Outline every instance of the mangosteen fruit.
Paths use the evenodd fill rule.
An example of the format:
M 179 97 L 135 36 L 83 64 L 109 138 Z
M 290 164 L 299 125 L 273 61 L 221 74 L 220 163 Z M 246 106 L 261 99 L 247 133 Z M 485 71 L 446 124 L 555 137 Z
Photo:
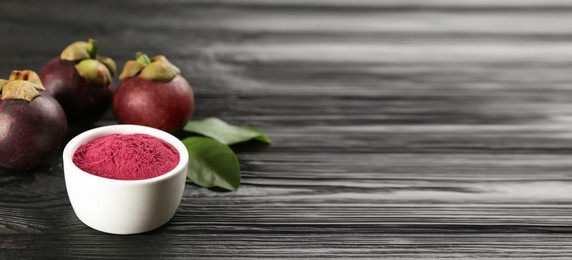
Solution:
M 0 167 L 22 170 L 33 168 L 48 160 L 59 151 L 66 139 L 68 127 L 65 114 L 59 103 L 51 96 L 44 92 L 44 86 L 35 72 L 28 70 L 19 71 L 15 70 L 11 74 L 8 80 L 0 80 Z
M 182 128 L 190 119 L 194 110 L 195 103 L 193 90 L 187 81 L 180 74 L 180 70 L 169 61 L 165 56 L 159 55 L 150 59 L 146 54 L 138 52 L 135 60 L 127 61 L 122 72 L 119 77 L 121 81 L 117 87 L 113 96 L 113 112 L 118 123 L 144 125 L 160 129 L 172 133 Z
M 59 56 L 49 61 L 41 70 L 39 74 L 48 94 L 52 95 L 61 105 L 65 112 L 69 123 L 80 125 L 91 125 L 96 121 L 109 109 L 112 99 L 112 78 L 116 71 L 116 67 L 115 63 L 111 58 L 98 55 L 97 41 L 92 39 L 86 42 L 80 41 L 73 43 L 65 48 Z

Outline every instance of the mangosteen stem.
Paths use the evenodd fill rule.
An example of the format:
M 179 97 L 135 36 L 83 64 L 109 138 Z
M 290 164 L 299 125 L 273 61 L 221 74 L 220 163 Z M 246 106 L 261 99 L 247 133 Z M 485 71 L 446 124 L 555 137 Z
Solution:
M 150 58 L 144 53 L 142 52 L 137 52 L 136 55 L 136 60 L 141 63 L 145 65 L 149 65 L 151 62 Z
M 88 41 L 87 48 L 87 52 L 92 60 L 97 58 L 98 49 L 97 42 L 95 39 L 91 39 L 91 37 Z

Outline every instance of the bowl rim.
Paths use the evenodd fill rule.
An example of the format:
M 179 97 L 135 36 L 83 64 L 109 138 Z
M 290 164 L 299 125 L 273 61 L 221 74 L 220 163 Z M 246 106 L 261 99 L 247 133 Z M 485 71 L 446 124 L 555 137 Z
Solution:
M 114 125 L 102 126 L 87 130 L 75 136 L 68 142 L 64 148 L 62 155 L 64 166 L 64 175 L 70 174 L 70 170 L 74 175 L 78 173 L 87 178 L 91 178 L 95 181 L 100 181 L 109 184 L 132 185 L 140 185 L 158 182 L 174 177 L 184 170 L 186 175 L 186 169 L 188 162 L 188 152 L 182 141 L 169 133 L 159 129 L 146 126 L 130 124 L 118 124 Z M 97 138 L 112 134 L 147 134 L 173 145 L 179 154 L 179 161 L 175 168 L 164 174 L 151 178 L 135 180 L 122 180 L 103 177 L 87 172 L 79 168 L 73 161 L 73 155 L 78 148 L 82 145 Z M 66 174 L 66 163 L 69 168 Z

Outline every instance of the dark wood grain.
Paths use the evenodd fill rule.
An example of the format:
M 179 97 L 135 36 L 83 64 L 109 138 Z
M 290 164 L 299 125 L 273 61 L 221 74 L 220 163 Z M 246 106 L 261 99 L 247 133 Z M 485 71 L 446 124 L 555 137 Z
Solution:
M 108 235 L 86 227 L 75 216 L 67 198 L 60 157 L 31 172 L 0 171 L 0 258 L 12 259 L 57 258 L 299 258 L 419 258 L 479 257 L 488 258 L 572 258 L 572 3 L 565 1 L 452 1 L 342 0 L 154 1 L 0 1 L 0 75 L 6 78 L 12 69 L 38 69 L 70 42 L 94 37 L 99 40 L 101 52 L 114 58 L 120 66 L 140 49 L 152 55 L 163 53 L 182 69 L 197 94 L 196 119 L 215 116 L 235 124 L 250 124 L 266 131 L 274 141 L 270 147 L 251 143 L 235 147 L 243 170 L 243 184 L 237 192 L 210 191 L 188 184 L 179 211 L 167 225 L 149 233 L 127 236 Z M 97 125 L 115 124 L 110 112 Z

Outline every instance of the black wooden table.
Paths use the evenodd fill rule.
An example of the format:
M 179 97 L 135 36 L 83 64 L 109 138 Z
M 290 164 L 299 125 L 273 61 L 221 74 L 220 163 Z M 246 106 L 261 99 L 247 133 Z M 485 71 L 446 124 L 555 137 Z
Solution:
M 101 53 L 113 57 L 120 67 L 140 49 L 151 55 L 164 54 L 180 67 L 196 92 L 197 108 L 194 118 L 218 117 L 235 124 L 250 124 L 267 132 L 275 143 L 268 147 L 252 143 L 236 147 L 243 174 L 243 184 L 237 192 L 219 192 L 188 184 L 179 210 L 169 223 L 153 232 L 127 236 L 108 235 L 88 228 L 75 217 L 66 194 L 61 158 L 28 173 L 0 170 L 0 259 L 71 258 L 309 258 L 400 257 L 571 258 L 572 250 L 572 3 L 558 0 L 541 1 L 365 0 L 302 0 L 188 1 L 184 0 L 74 1 L 5 1 L 0 1 L 0 78 L 6 78 L 12 69 L 39 69 L 69 43 L 94 37 L 99 41 Z M 96 126 L 116 123 L 110 112 Z

